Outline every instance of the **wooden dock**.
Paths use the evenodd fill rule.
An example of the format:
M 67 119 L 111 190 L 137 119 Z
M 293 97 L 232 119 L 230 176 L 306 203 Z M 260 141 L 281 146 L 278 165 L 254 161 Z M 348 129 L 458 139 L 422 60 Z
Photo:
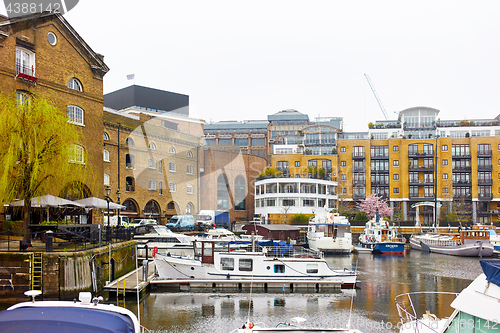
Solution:
M 129 296 L 136 295 L 138 290 L 141 295 L 149 290 L 151 281 L 155 278 L 156 274 L 154 261 L 150 261 L 148 264 L 148 269 L 147 278 L 143 280 L 144 276 L 143 269 L 142 265 L 138 268 L 115 280 L 106 284 L 103 288 L 106 291 L 108 291 L 110 296 L 116 295 L 117 298 L 121 296 L 125 297 Z

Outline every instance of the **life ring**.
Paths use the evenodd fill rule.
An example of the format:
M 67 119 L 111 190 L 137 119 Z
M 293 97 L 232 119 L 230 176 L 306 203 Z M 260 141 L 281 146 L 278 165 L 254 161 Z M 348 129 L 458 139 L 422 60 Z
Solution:
M 403 242 L 405 245 L 407 241 L 405 237 L 403 237 Z
M 252 322 L 249 322 L 248 324 L 248 328 L 251 329 L 253 329 L 254 325 Z
M 158 247 L 155 246 L 155 247 L 153 248 L 152 255 L 154 258 L 157 252 L 158 254 Z

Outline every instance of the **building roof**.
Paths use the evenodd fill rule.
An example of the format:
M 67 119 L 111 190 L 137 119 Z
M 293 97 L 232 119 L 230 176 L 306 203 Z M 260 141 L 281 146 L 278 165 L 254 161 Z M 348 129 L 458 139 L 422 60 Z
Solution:
M 290 109 L 286 109 L 288 110 L 283 110 L 276 113 L 268 116 L 268 121 L 272 122 L 273 121 L 285 121 L 298 120 L 306 122 L 310 121 L 308 115 L 301 113 L 296 110 Z
M 112 108 L 116 110 L 122 110 L 131 107 L 135 107 L 139 109 L 164 113 L 172 112 L 187 115 L 189 115 L 189 96 L 157 89 L 145 87 L 137 85 L 132 85 L 104 95 L 104 106 Z
M 234 121 L 222 121 L 215 123 L 208 123 L 204 125 L 204 129 L 207 130 L 230 129 L 236 129 L 234 130 L 242 129 L 246 130 L 255 129 L 267 129 L 268 121 L 264 120 L 258 121 L 246 121 L 242 122 Z

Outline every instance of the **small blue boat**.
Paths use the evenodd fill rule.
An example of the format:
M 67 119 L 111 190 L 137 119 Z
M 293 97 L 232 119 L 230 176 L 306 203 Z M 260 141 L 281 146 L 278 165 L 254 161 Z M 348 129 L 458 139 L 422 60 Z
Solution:
M 359 247 L 371 249 L 373 253 L 390 254 L 401 254 L 405 251 L 406 239 L 400 236 L 395 226 L 390 226 L 389 222 L 385 221 L 379 221 L 372 219 L 366 223 L 364 231 L 359 237 Z

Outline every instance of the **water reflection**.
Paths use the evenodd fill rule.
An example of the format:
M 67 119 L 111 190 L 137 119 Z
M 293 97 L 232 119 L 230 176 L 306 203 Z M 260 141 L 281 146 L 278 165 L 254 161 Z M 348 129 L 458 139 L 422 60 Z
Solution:
M 351 327 L 360 329 L 363 333 L 397 331 L 396 326 L 399 321 L 394 299 L 399 294 L 416 291 L 434 291 L 459 292 L 481 273 L 479 258 L 461 258 L 417 251 L 413 251 L 404 255 L 396 256 L 363 254 L 357 255 L 326 258 L 331 267 L 354 269 L 358 271 L 361 288 L 357 290 L 344 290 L 334 293 L 314 293 L 310 294 L 290 293 L 275 294 L 255 292 L 251 295 L 247 293 L 152 293 L 141 302 L 141 311 L 142 323 L 147 327 L 157 332 L 229 332 L 243 325 L 248 316 L 253 322 L 261 322 L 268 326 L 274 326 L 281 322 L 290 322 L 291 318 L 299 316 L 307 319 L 306 325 L 313 327 L 346 327 L 350 317 Z M 447 316 L 452 312 L 448 305 L 454 297 L 447 295 L 423 295 L 414 300 L 417 309 L 422 314 L 426 309 L 439 316 Z M 133 302 L 127 302 L 126 306 L 135 312 L 137 305 Z M 351 299 L 353 299 L 353 309 L 350 315 Z

